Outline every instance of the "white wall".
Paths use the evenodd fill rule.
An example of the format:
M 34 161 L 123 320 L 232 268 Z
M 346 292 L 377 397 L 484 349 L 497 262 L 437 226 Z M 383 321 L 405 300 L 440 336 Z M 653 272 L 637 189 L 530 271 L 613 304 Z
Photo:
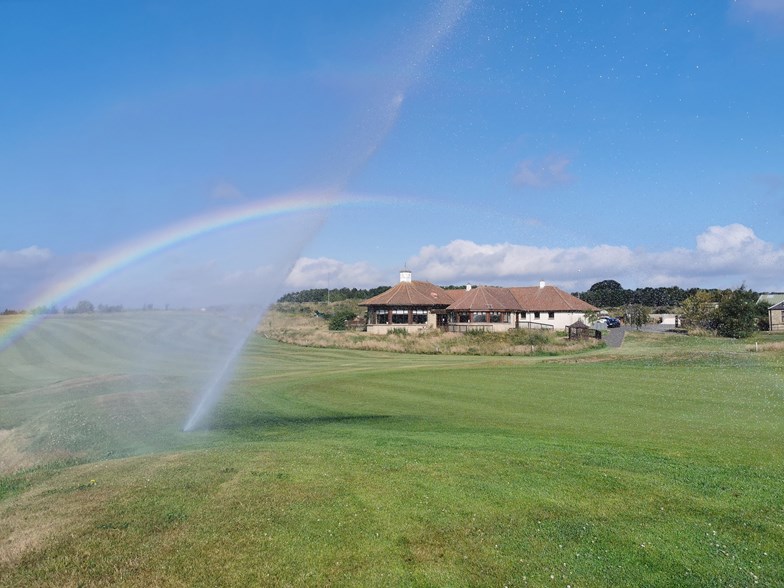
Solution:
M 550 315 L 546 312 L 540 312 L 540 318 L 534 318 L 534 312 L 526 312 L 526 318 L 520 318 L 520 322 L 523 323 L 528 321 L 536 323 L 540 323 L 550 325 L 557 331 L 565 331 L 566 327 L 581 319 L 586 323 L 585 313 L 581 312 L 568 312 L 555 312 L 553 320 L 547 317 Z

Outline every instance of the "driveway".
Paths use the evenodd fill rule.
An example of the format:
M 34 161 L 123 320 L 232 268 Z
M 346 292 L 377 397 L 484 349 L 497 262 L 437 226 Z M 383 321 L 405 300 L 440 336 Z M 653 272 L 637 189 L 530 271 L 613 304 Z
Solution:
M 608 329 L 602 331 L 602 339 L 607 345 L 609 347 L 619 348 L 622 344 L 625 336 L 625 334 L 629 327 L 625 326 Z
M 602 332 L 602 340 L 605 341 L 608 347 L 620 348 L 623 343 L 626 332 L 637 330 L 636 327 L 630 326 L 622 326 L 618 328 L 607 329 Z M 655 324 L 648 324 L 641 327 L 639 330 L 643 332 L 664 333 L 673 329 L 673 325 Z

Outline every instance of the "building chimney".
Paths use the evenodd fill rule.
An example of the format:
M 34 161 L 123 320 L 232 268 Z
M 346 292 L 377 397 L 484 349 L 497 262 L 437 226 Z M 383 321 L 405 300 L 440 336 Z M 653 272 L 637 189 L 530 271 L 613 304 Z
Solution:
M 400 271 L 400 283 L 407 282 L 409 283 L 412 282 L 412 272 L 409 270 L 405 269 Z
M 545 287 L 546 284 L 544 280 L 540 280 L 539 284 L 539 288 L 541 289 Z

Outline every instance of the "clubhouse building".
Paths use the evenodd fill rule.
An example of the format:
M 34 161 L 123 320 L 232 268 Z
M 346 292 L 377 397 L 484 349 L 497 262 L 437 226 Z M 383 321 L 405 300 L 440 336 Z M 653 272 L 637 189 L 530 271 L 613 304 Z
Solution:
M 382 293 L 359 304 L 367 308 L 367 332 L 384 334 L 393 329 L 402 329 L 413 332 L 428 329 L 439 329 L 451 332 L 464 332 L 470 330 L 481 330 L 499 332 L 522 328 L 532 329 L 563 330 L 579 320 L 585 320 L 585 313 L 599 309 L 554 286 L 547 285 L 542 281 L 538 286 L 522 287 L 468 286 L 464 289 L 444 289 L 431 283 L 412 280 L 411 271 L 402 270 L 398 284 Z

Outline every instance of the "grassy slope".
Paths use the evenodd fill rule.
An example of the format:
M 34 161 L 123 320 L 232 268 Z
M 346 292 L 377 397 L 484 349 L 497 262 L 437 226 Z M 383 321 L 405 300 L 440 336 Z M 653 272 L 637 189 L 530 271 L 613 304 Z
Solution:
M 286 585 L 735 586 L 784 584 L 783 362 L 780 353 L 749 353 L 742 342 L 631 335 L 620 351 L 605 350 L 556 360 L 407 355 L 290 347 L 254 338 L 233 384 L 207 428 L 188 435 L 177 431 L 186 414 L 182 390 L 171 401 L 160 387 L 175 381 L 162 370 L 151 380 L 135 372 L 132 385 L 78 386 L 41 395 L 44 376 L 30 387 L 4 388 L 0 400 L 6 426 L 34 436 L 67 407 L 100 433 L 78 436 L 66 456 L 92 460 L 106 449 L 136 457 L 71 465 L 53 463 L 0 478 L 0 585 Z M 35 414 L 26 398 L 34 392 L 42 410 Z M 127 373 L 107 359 L 115 377 Z

